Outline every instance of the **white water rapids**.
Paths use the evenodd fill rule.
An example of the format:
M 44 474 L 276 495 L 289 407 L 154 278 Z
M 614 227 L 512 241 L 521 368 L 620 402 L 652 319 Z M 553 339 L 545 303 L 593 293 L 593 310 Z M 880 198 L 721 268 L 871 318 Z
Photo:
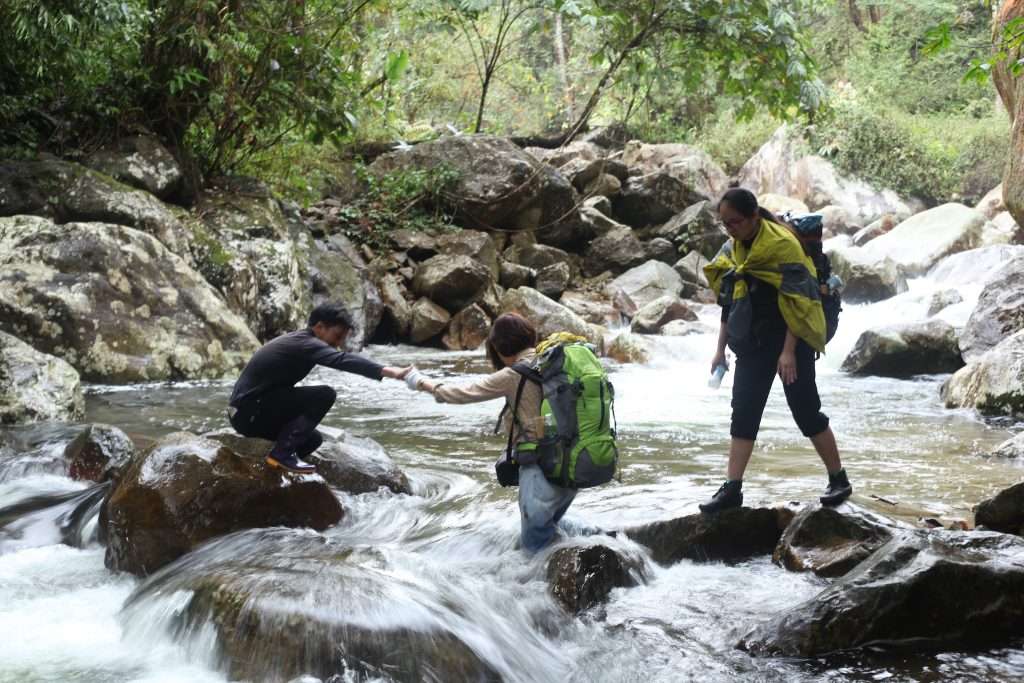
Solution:
M 930 655 L 875 655 L 807 662 L 750 657 L 733 646 L 750 626 L 819 592 L 826 581 L 778 568 L 766 558 L 735 565 L 682 563 L 666 568 L 650 565 L 647 584 L 614 591 L 608 604 L 576 619 L 563 614 L 546 591 L 544 555 L 528 559 L 515 546 L 519 522 L 513 493 L 494 483 L 492 463 L 503 439 L 489 435 L 499 405 L 445 406 L 394 381 L 377 382 L 319 370 L 308 381 L 332 384 L 340 398 L 324 424 L 378 440 L 408 474 L 417 495 L 341 495 L 347 517 L 323 536 L 352 552 L 349 565 L 364 568 L 379 588 L 371 595 L 325 594 L 315 607 L 342 612 L 370 628 L 439 625 L 450 630 L 508 681 L 744 681 L 1017 680 L 1024 676 L 1024 649 Z M 1006 256 L 997 250 L 981 250 L 949 259 L 898 297 L 874 305 L 846 306 L 838 335 L 817 367 L 824 410 L 831 418 L 859 505 L 912 522 L 923 516 L 949 521 L 966 518 L 972 505 L 1022 478 L 1021 464 L 980 457 L 1020 426 L 980 420 L 970 412 L 944 410 L 938 397 L 942 376 L 904 380 L 850 377 L 837 369 L 864 328 L 925 318 L 933 292 L 955 287 L 965 299 L 939 314 L 957 326 L 967 321 L 986 274 Z M 0 682 L 225 682 L 213 628 L 177 630 L 172 625 L 184 597 L 179 593 L 143 594 L 127 609 L 124 603 L 142 581 L 106 571 L 91 519 L 79 531 L 84 549 L 60 544 L 63 508 L 47 508 L 0 527 Z M 568 516 L 608 530 L 691 513 L 722 481 L 728 438 L 731 373 L 717 392 L 706 386 L 714 340 L 709 334 L 680 338 L 655 338 L 656 354 L 647 366 L 612 366 L 623 459 L 622 483 L 580 493 Z M 230 382 L 91 388 L 87 419 L 154 436 L 183 429 L 199 432 L 221 427 Z M 825 485 L 824 469 L 793 423 L 778 382 L 772 393 L 745 486 L 747 505 L 814 501 Z M 72 492 L 86 488 L 66 478 L 60 454 L 76 429 L 49 425 L 0 431 L 0 509 L 42 493 Z M 448 353 L 412 347 L 371 347 L 364 353 L 385 363 L 415 363 L 430 375 L 461 379 L 486 370 L 482 353 Z M 212 562 L 245 546 L 230 538 L 209 553 Z M 645 556 L 641 548 L 622 537 L 601 541 L 630 554 Z M 718 310 L 709 306 L 701 315 L 713 324 Z

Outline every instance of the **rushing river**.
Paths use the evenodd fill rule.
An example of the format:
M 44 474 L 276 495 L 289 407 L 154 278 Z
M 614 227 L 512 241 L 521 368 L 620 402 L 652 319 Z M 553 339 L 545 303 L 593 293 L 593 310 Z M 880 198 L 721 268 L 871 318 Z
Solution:
M 496 486 L 491 465 L 503 439 L 490 434 L 499 405 L 445 406 L 394 381 L 373 382 L 351 375 L 317 371 L 309 380 L 335 386 L 340 398 L 324 424 L 378 440 L 408 474 L 416 495 L 341 496 L 348 515 L 325 535 L 333 545 L 351 549 L 349 568 L 364 566 L 379 588 L 370 596 L 330 594 L 330 585 L 319 585 L 318 610 L 354 611 L 369 627 L 444 626 L 509 681 L 848 681 L 1019 680 L 1024 677 L 1024 648 L 931 655 L 869 654 L 814 662 L 750 657 L 733 646 L 750 626 L 821 591 L 826 580 L 781 569 L 765 558 L 736 565 L 680 563 L 666 569 L 648 564 L 646 584 L 614 591 L 608 604 L 576 619 L 564 615 L 546 591 L 543 555 L 528 559 L 515 546 L 519 523 L 513 492 Z M 0 534 L 0 681 L 196 682 L 228 680 L 218 665 L 216 636 L 211 628 L 174 629 L 175 592 L 142 591 L 125 606 L 142 581 L 104 569 L 102 548 L 93 540 L 80 549 L 61 544 L 61 507 L 12 521 Z M 941 315 L 962 325 L 977 298 L 979 275 L 953 267 L 939 277 L 914 281 L 908 294 L 872 306 L 847 306 L 838 335 L 819 364 L 819 385 L 854 486 L 854 502 L 905 521 L 968 519 L 972 505 L 1021 478 L 1020 465 L 979 455 L 1010 436 L 1019 425 L 983 422 L 970 412 L 944 410 L 938 398 L 942 377 L 901 380 L 850 377 L 837 369 L 859 334 L 867 326 L 923 318 L 933 290 L 958 286 L 966 301 Z M 727 448 L 731 375 L 718 391 L 706 387 L 713 337 L 659 338 L 649 366 L 611 366 L 623 455 L 622 482 L 579 494 L 569 516 L 607 530 L 692 513 L 722 482 Z M 114 424 L 129 432 L 156 437 L 177 430 L 201 432 L 222 427 L 229 382 L 89 388 L 86 421 Z M 823 466 L 794 425 L 776 382 L 744 488 L 748 505 L 815 501 L 826 483 Z M 0 448 L 0 509 L 39 493 L 74 492 L 85 487 L 63 476 L 62 449 L 75 432 L 74 426 L 46 425 L 8 430 Z M 481 353 L 449 353 L 412 347 L 370 347 L 365 354 L 388 364 L 414 363 L 432 375 L 459 380 L 487 370 Z M 219 546 L 219 552 L 270 552 L 283 533 L 301 539 L 312 531 L 292 530 L 270 533 L 248 532 Z M 622 536 L 601 541 L 626 553 L 643 556 L 643 550 Z M 86 540 L 94 537 L 95 519 L 86 519 L 77 531 Z M 712 323 L 716 312 L 709 307 L 702 315 Z

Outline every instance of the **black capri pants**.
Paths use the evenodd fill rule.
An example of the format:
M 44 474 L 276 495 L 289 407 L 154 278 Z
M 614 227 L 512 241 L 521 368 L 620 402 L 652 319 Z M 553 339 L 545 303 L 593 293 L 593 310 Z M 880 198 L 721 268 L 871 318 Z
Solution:
M 743 353 L 737 353 L 732 402 L 731 436 L 738 439 L 756 440 L 768 396 L 777 374 L 778 360 L 784 346 L 785 334 L 779 336 L 775 335 Z M 797 378 L 795 382 L 784 386 L 786 399 L 794 419 L 803 435 L 810 438 L 819 435 L 829 427 L 829 418 L 821 412 L 821 403 L 816 384 L 815 361 L 815 351 L 801 339 L 795 349 L 797 369 Z
M 315 386 L 292 387 L 275 390 L 254 398 L 241 401 L 230 421 L 235 430 L 247 437 L 257 437 L 277 442 L 270 453 L 278 458 L 293 455 L 303 458 L 314 452 L 323 443 L 323 436 L 315 429 L 336 401 L 336 391 L 327 385 Z

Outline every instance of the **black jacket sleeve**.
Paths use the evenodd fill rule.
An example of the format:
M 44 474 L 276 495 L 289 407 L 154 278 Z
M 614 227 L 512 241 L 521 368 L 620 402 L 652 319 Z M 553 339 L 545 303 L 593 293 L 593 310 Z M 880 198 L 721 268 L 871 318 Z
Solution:
M 310 346 L 310 357 L 317 364 L 341 371 L 348 372 L 381 381 L 383 366 L 375 362 L 353 353 L 341 352 L 313 336 L 308 342 Z

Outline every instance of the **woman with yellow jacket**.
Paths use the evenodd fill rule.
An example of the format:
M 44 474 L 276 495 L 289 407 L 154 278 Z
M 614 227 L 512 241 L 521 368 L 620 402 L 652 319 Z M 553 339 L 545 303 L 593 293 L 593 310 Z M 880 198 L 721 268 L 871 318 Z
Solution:
M 753 449 L 768 396 L 776 374 L 781 377 L 790 411 L 802 433 L 810 439 L 828 471 L 829 484 L 820 502 L 834 506 L 848 498 L 853 491 L 842 465 L 828 417 L 823 413 L 815 379 L 815 354 L 825 349 L 825 322 L 814 266 L 795 235 L 770 212 L 758 206 L 756 197 L 746 189 L 734 188 L 726 192 L 718 205 L 719 217 L 731 239 L 704 270 L 722 308 L 720 330 L 712 370 L 725 363 L 726 345 L 737 355 L 732 400 L 731 439 L 726 481 L 709 502 L 699 506 L 707 514 L 742 505 L 742 478 Z

